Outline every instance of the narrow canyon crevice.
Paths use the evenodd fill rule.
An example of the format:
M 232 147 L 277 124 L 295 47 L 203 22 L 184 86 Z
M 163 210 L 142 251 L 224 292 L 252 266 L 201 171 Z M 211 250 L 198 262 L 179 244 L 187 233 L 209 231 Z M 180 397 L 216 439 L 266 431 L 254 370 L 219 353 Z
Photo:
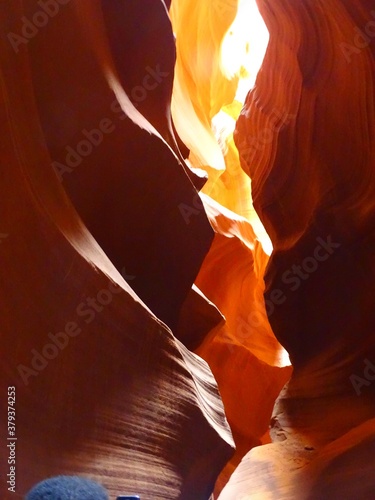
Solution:
M 0 433 L 3 444 L 16 437 L 16 470 L 11 469 L 8 453 L 0 453 L 0 497 L 21 499 L 36 482 L 60 474 L 86 476 L 104 485 L 111 498 L 133 492 L 145 500 L 244 500 L 248 498 L 314 500 L 333 498 L 373 500 L 375 493 L 373 456 L 375 449 L 375 373 L 374 102 L 375 10 L 370 0 L 287 0 L 171 0 L 4 0 L 0 12 L 0 108 L 2 128 L 0 187 L 0 263 L 1 403 Z M 16 404 L 9 410 L 5 394 L 14 387 Z M 16 413 L 15 435 L 11 416 Z

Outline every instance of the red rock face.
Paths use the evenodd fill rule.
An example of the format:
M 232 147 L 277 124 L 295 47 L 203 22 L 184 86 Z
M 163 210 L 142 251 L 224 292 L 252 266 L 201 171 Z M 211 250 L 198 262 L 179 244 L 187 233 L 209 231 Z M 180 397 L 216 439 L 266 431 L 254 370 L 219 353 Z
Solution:
M 1 435 L 3 441 L 17 433 L 15 493 L 22 497 L 35 482 L 56 474 L 79 474 L 96 479 L 107 487 L 112 497 L 136 491 L 143 499 L 208 498 L 217 476 L 232 453 L 233 443 L 214 378 L 207 364 L 184 347 L 161 320 L 173 325 L 214 236 L 203 207 L 188 226 L 179 208 L 181 203 L 191 204 L 198 194 L 180 162 L 155 128 L 125 98 L 121 109 L 116 96 L 123 91 L 119 83 L 114 94 L 110 87 L 116 79 L 99 3 L 71 2 L 54 4 L 58 12 L 49 18 L 34 2 L 8 2 L 3 3 L 0 15 L 1 32 L 1 92 L 2 160 L 0 212 L 2 216 L 0 258 L 3 271 L 1 283 Z M 8 455 L 1 453 L 1 499 L 14 497 L 13 486 L 5 480 L 9 470 Z M 15 388 L 16 432 L 6 426 L 7 387 Z M 23 27 L 27 20 L 39 21 L 46 26 L 30 28 Z
M 191 204 L 196 192 L 190 181 L 172 153 L 160 140 L 143 131 L 124 115 L 100 70 L 96 57 L 104 43 L 90 46 L 77 20 L 74 28 L 65 34 L 66 20 L 62 14 L 35 39 L 30 47 L 30 53 L 36 98 L 50 153 L 64 186 L 86 224 L 120 272 L 124 267 L 131 278 L 133 288 L 162 320 L 173 327 L 176 322 L 179 308 L 189 289 L 212 239 L 210 228 L 203 211 L 187 227 L 179 208 L 180 203 Z M 106 12 L 107 4 L 102 5 L 108 19 L 115 62 L 119 50 L 130 56 L 118 67 L 119 74 L 127 77 L 125 89 L 134 88 L 128 93 L 142 113 L 144 107 L 151 111 L 143 114 L 152 120 L 152 113 L 163 116 L 173 76 L 173 51 L 168 37 L 160 43 L 161 50 L 157 53 L 153 49 L 160 38 L 152 30 L 154 25 L 145 16 L 142 40 L 134 40 L 143 10 L 129 7 L 129 23 L 134 25 L 132 33 L 125 26 L 123 31 L 137 47 L 140 42 L 143 51 L 133 52 L 127 40 L 118 39 L 116 28 L 111 22 L 116 12 L 118 19 L 124 17 L 123 2 L 119 2 L 118 10 Z M 80 14 L 99 19 L 100 10 L 86 9 Z M 186 262 L 179 261 L 176 244 L 185 247 Z M 124 72 L 126 66 L 136 68 L 133 72 Z M 66 63 L 68 70 L 64 69 L 66 53 L 70 54 Z M 74 46 L 82 47 L 78 53 L 74 53 Z M 40 62 L 49 61 L 47 68 Z M 143 97 L 144 101 L 136 102 L 138 97 Z M 162 122 L 154 124 L 163 129 Z M 169 252 L 177 257 L 168 258 Z M 165 8 L 160 10 L 166 18 Z M 88 144 L 89 155 L 84 147 Z
M 241 103 L 237 98 L 237 85 L 246 70 L 241 59 L 237 64 L 235 74 L 229 78 L 223 55 L 223 45 L 230 35 L 247 55 L 246 43 L 240 44 L 241 40 L 248 41 L 236 30 L 237 2 L 212 2 L 208 0 L 197 3 L 186 0 L 177 0 L 172 3 L 171 14 L 173 28 L 176 35 L 177 53 L 172 111 L 177 130 L 191 150 L 189 159 L 193 167 L 204 169 L 209 177 L 202 198 L 211 224 L 216 234 L 214 241 L 203 263 L 195 283 L 198 288 L 222 313 L 224 320 L 207 333 L 196 352 L 208 362 L 217 380 L 236 445 L 236 453 L 221 475 L 215 489 L 218 493 L 243 456 L 253 447 L 269 441 L 268 426 L 275 400 L 282 387 L 290 377 L 291 369 L 282 348 L 275 338 L 268 321 L 263 295 L 264 287 L 263 275 L 269 259 L 260 242 L 264 235 L 264 230 L 252 206 L 250 179 L 241 169 L 231 130 L 241 109 Z M 197 307 L 193 312 L 193 324 L 203 324 L 202 313 Z M 206 322 L 210 314 L 206 311 Z
M 374 346 L 374 188 L 374 112 L 369 100 L 374 73 L 374 47 L 371 32 L 374 20 L 370 2 L 305 2 L 281 4 L 259 1 L 259 5 L 270 32 L 270 44 L 257 84 L 247 101 L 237 125 L 236 141 L 244 168 L 252 178 L 254 204 L 272 240 L 274 251 L 267 268 L 265 298 L 272 301 L 272 294 L 279 293 L 283 300 L 268 317 L 277 337 L 290 353 L 295 369 L 292 379 L 279 398 L 272 421 L 273 444 L 253 450 L 244 460 L 219 499 L 237 499 L 260 496 L 272 498 L 374 498 L 373 464 L 367 461 L 374 450 L 374 386 L 372 382 L 375 355 Z M 269 134 L 269 142 L 262 148 L 254 147 L 260 134 Z
M 15 493 L 21 497 L 37 481 L 56 474 L 80 474 L 104 483 L 112 496 L 135 492 L 145 500 L 207 500 L 213 491 L 220 500 L 259 498 L 319 500 L 325 498 L 374 499 L 375 346 L 374 279 L 374 115 L 373 102 L 375 11 L 370 1 L 328 0 L 289 2 L 257 0 L 271 37 L 262 68 L 242 110 L 237 85 L 247 79 L 245 62 L 229 65 L 222 52 L 228 36 L 236 37 L 236 14 L 252 2 L 221 1 L 77 0 L 5 0 L 0 13 L 0 101 L 2 132 L 0 259 L 3 271 L 0 283 L 1 380 L 1 437 L 12 443 L 9 453 L 16 453 L 16 473 L 10 469 L 12 456 L 1 453 L 1 469 L 15 475 Z M 14 498 L 13 485 L 2 480 L 0 498 Z M 237 39 L 246 60 L 250 46 L 246 35 Z M 269 257 L 267 229 L 274 251 Z
M 367 82 L 372 81 L 374 69 L 370 39 L 361 50 L 357 47 L 359 27 L 370 30 L 372 15 L 360 1 L 349 9 L 345 2 L 332 2 L 332 12 L 324 6 L 325 22 L 317 37 L 307 36 L 315 27 L 314 16 L 303 2 L 297 7 L 279 8 L 277 20 L 271 16 L 267 2 L 261 2 L 261 9 L 271 32 L 270 47 L 255 89 L 249 96 L 238 123 L 236 139 L 244 167 L 252 177 L 254 204 L 271 236 L 275 248 L 266 277 L 267 289 L 266 296 L 270 298 L 273 288 L 285 292 L 285 307 L 276 308 L 270 320 L 275 332 L 287 346 L 297 364 L 318 353 L 331 344 L 340 342 L 344 330 L 347 342 L 358 343 L 358 329 L 364 338 L 372 334 L 373 316 L 368 297 L 372 287 L 371 272 L 373 268 L 370 248 L 373 241 L 374 201 L 373 163 L 374 137 L 364 131 L 372 129 L 374 120 L 372 109 L 368 104 Z M 263 130 L 269 131 L 272 141 L 260 151 L 252 147 L 252 139 Z M 292 21 L 302 28 L 298 36 L 284 28 Z M 343 114 L 337 114 L 337 102 L 341 103 Z M 346 316 L 333 312 L 346 310 Z M 286 86 L 286 71 L 290 77 Z
M 280 8 L 276 21 L 270 14 L 267 2 L 261 2 L 261 11 L 268 22 L 271 35 L 269 50 L 257 83 L 238 122 L 237 141 L 243 165 L 252 178 L 254 204 L 271 237 L 275 248 L 267 279 L 268 290 L 282 288 L 288 298 L 285 305 L 304 315 L 298 320 L 295 314 L 288 314 L 294 321 L 274 328 L 277 334 L 283 330 L 288 337 L 284 339 L 295 358 L 311 356 L 343 333 L 342 320 L 346 325 L 351 313 L 344 321 L 341 315 L 332 315 L 333 310 L 357 311 L 359 306 L 355 298 L 362 294 L 360 310 L 365 305 L 370 283 L 364 283 L 361 270 L 357 266 L 366 259 L 365 268 L 370 266 L 368 245 L 373 226 L 374 206 L 373 158 L 374 142 L 373 135 L 364 131 L 372 129 L 374 117 L 368 103 L 368 91 L 363 82 L 372 80 L 374 70 L 371 55 L 371 43 L 360 51 L 356 46 L 355 26 L 364 26 L 371 21 L 371 12 L 359 3 L 348 11 L 345 2 L 332 2 L 332 13 L 324 6 L 325 22 L 319 31 L 319 36 L 307 36 L 315 27 L 314 16 L 303 2 L 297 7 Z M 252 139 L 263 132 L 269 132 L 271 141 L 262 149 L 252 147 Z M 323 299 L 328 307 L 320 308 L 320 314 L 305 309 L 303 303 L 317 304 Z M 292 21 L 302 28 L 299 37 L 286 28 Z M 276 325 L 278 310 L 286 322 L 287 315 L 279 307 L 270 322 Z M 337 114 L 335 102 L 341 102 L 344 116 Z M 357 51 L 349 57 L 346 51 L 347 44 Z M 318 285 L 324 281 L 326 293 L 322 294 Z M 342 283 L 351 283 L 348 295 Z M 369 309 L 364 323 L 369 321 Z M 298 271 L 294 266 L 304 266 Z M 354 324 L 349 330 L 355 331 Z

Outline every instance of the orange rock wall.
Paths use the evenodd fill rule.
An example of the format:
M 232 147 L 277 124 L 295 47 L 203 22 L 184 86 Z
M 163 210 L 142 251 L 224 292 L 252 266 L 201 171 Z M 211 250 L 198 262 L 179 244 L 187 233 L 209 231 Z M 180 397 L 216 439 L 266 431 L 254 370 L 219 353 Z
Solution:
M 271 238 L 274 248 L 265 276 L 267 301 L 279 294 L 283 301 L 275 307 L 269 319 L 277 338 L 289 351 L 295 368 L 292 378 L 280 396 L 274 410 L 271 433 L 274 443 L 252 450 L 245 458 L 220 496 L 220 500 L 255 497 L 312 499 L 331 498 L 373 498 L 375 489 L 373 477 L 374 465 L 369 459 L 374 450 L 374 385 L 372 381 L 375 356 L 374 334 L 375 320 L 373 303 L 374 291 L 374 129 L 373 84 L 375 71 L 373 34 L 375 23 L 371 2 L 327 1 L 274 3 L 259 0 L 258 4 L 270 32 L 269 47 L 254 89 L 249 95 L 238 122 L 235 137 L 244 170 L 251 175 L 254 205 Z M 268 135 L 269 139 L 263 148 L 255 147 L 257 138 Z
M 1 148 L 1 224 L 0 259 L 2 268 L 0 292 L 1 382 L 0 431 L 2 444 L 10 435 L 6 423 L 8 386 L 16 389 L 16 495 L 22 497 L 33 484 L 53 474 L 81 474 L 106 485 L 112 498 L 125 493 L 139 493 L 142 499 L 209 498 L 217 476 L 233 452 L 233 441 L 215 381 L 207 364 L 183 346 L 158 316 L 172 324 L 176 318 L 214 236 L 203 208 L 188 228 L 179 210 L 179 203 L 190 203 L 198 194 L 173 149 L 127 98 L 112 61 L 100 3 L 73 1 L 59 6 L 59 12 L 29 38 L 9 38 L 9 32 L 21 36 L 25 20 L 46 19 L 34 1 L 12 1 L 4 1 L 0 10 L 1 42 L 0 78 Z M 1 456 L 0 498 L 14 498 L 4 478 L 9 469 L 8 456 L 3 449 Z M 78 166 L 66 160 L 68 146 L 82 153 Z
M 215 488 L 221 499 L 270 498 L 280 499 L 373 498 L 375 350 L 374 339 L 374 115 L 373 102 L 375 11 L 370 1 L 328 0 L 274 2 L 263 0 L 256 2 L 271 35 L 263 66 L 242 110 L 238 87 L 249 77 L 245 60 L 253 49 L 246 34 L 238 40 L 243 60 L 227 69 L 223 48 L 229 35 L 234 37 L 236 13 L 253 0 L 231 1 L 73 0 L 55 4 L 56 14 L 44 13 L 34 1 L 6 0 L 1 10 L 0 108 L 2 125 L 0 258 L 3 268 L 0 290 L 1 388 L 15 387 L 17 419 L 17 494 L 22 495 L 37 481 L 52 474 L 81 474 L 102 482 L 113 496 L 137 491 L 143 499 L 207 499 Z M 2 481 L 1 498 L 12 497 Z M 1 437 L 10 431 L 1 417 Z M 5 398 L 0 407 L 3 417 L 7 411 Z M 285 347 L 294 365 L 293 377 Z M 2 455 L 1 471 L 9 467 Z

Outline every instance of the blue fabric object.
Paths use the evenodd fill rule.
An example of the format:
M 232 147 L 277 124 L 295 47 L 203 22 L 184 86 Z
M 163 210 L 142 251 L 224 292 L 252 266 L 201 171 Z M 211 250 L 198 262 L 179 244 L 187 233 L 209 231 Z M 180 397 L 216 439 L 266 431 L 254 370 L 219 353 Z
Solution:
M 100 485 L 90 480 L 84 478 L 73 476 L 56 476 L 43 481 L 34 486 L 26 496 L 24 500 L 108 500 L 109 498 L 106 490 Z

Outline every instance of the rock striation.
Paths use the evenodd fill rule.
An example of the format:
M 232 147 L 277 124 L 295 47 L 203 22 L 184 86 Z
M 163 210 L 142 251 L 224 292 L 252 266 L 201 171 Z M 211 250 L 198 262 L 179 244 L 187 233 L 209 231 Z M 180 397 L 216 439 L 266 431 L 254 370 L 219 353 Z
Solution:
M 270 33 L 269 47 L 255 87 L 248 96 L 236 128 L 235 137 L 244 170 L 251 176 L 254 205 L 271 238 L 274 248 L 265 276 L 265 298 L 272 301 L 272 294 L 280 294 L 284 301 L 269 314 L 269 320 L 276 337 L 288 351 L 294 366 L 293 376 L 278 398 L 271 423 L 273 443 L 253 450 L 245 458 L 220 496 L 220 500 L 264 497 L 293 499 L 352 498 L 370 499 L 374 497 L 373 463 L 368 459 L 374 453 L 374 336 L 375 316 L 373 304 L 374 284 L 374 133 L 374 111 L 371 104 L 374 75 L 373 15 L 371 2 L 360 1 L 300 2 L 275 3 L 259 0 L 259 7 Z M 255 147 L 268 136 L 262 147 Z
M 214 377 L 205 361 L 183 347 L 168 327 L 176 321 L 214 235 L 203 208 L 188 226 L 178 208 L 181 203 L 191 204 L 197 192 L 175 153 L 154 126 L 137 110 L 123 90 L 110 51 L 100 2 L 52 2 L 56 10 L 49 14 L 33 1 L 4 1 L 0 13 L 1 39 L 1 200 L 0 261 L 3 269 L 0 288 L 1 354 L 1 438 L 14 437 L 16 458 L 15 493 L 21 497 L 37 482 L 53 474 L 82 475 L 102 483 L 112 496 L 136 492 L 143 499 L 208 499 L 218 474 L 233 453 L 233 442 Z M 6 426 L 7 388 L 15 394 L 16 430 Z M 0 478 L 1 498 L 13 498 L 12 485 Z M 1 472 L 9 470 L 8 455 L 1 453 Z

